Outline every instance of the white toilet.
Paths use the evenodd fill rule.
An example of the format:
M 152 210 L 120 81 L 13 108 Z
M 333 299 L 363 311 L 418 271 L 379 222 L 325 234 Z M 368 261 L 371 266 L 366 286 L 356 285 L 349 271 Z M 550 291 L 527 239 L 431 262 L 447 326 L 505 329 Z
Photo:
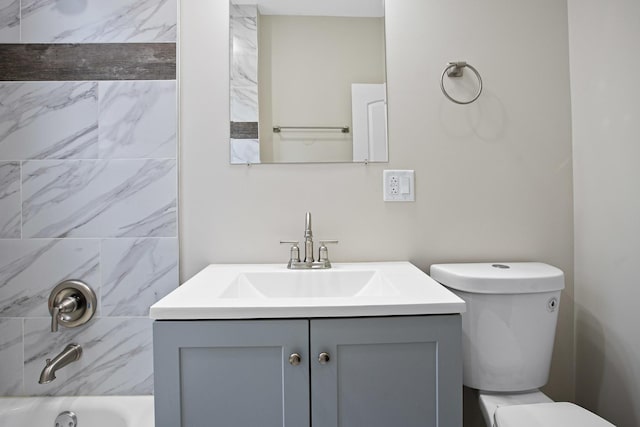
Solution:
M 432 265 L 430 271 L 431 277 L 450 289 L 466 302 L 467 310 L 462 316 L 463 342 L 463 381 L 466 386 L 479 390 L 479 402 L 487 427 L 613 427 L 610 423 L 581 407 L 567 402 L 554 402 L 537 388 L 547 383 L 552 353 L 561 291 L 564 287 L 564 274 L 558 268 L 542 263 L 527 262 L 523 263 L 477 263 Z

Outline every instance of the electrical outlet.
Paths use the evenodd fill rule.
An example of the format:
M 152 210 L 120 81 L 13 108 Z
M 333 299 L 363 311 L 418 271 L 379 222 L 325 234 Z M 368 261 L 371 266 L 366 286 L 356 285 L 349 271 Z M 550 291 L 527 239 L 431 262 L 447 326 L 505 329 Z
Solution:
M 400 181 L 398 176 L 396 175 L 391 175 L 389 179 L 389 190 L 392 195 L 398 195 L 400 192 Z
M 415 192 L 414 188 L 415 184 L 414 174 L 414 170 L 383 170 L 383 201 L 415 201 Z

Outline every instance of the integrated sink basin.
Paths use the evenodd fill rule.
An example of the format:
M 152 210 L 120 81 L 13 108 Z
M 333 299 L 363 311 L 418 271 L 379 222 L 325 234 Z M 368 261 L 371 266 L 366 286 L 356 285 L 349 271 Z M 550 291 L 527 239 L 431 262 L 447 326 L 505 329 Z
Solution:
M 348 270 L 326 270 L 304 271 L 298 270 L 288 271 L 277 271 L 246 273 L 239 274 L 224 291 L 219 297 L 224 298 L 244 298 L 248 299 L 259 298 L 346 298 L 398 296 L 399 292 L 379 271 L 371 270 L 356 271 Z
M 325 270 L 288 270 L 283 264 L 228 264 L 210 265 L 151 307 L 150 317 L 156 319 L 198 319 L 324 317 L 380 316 L 457 313 L 464 312 L 465 302 L 445 288 L 409 262 L 382 262 L 378 263 L 334 263 L 333 268 Z

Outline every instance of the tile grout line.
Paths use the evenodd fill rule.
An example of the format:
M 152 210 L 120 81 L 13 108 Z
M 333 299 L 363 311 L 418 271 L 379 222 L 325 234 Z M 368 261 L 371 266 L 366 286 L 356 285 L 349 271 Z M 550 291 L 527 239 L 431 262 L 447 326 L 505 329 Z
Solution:
M 22 346 L 22 359 L 21 363 L 22 369 L 22 376 L 21 393 L 22 395 L 26 395 L 26 381 L 25 374 L 26 376 L 25 367 L 25 319 L 21 317 L 21 324 Z
M 23 221 L 24 223 L 23 214 L 24 214 L 23 205 L 24 200 L 23 199 L 23 161 L 19 161 L 19 171 L 20 179 L 19 177 L 20 199 L 20 240 L 24 240 Z

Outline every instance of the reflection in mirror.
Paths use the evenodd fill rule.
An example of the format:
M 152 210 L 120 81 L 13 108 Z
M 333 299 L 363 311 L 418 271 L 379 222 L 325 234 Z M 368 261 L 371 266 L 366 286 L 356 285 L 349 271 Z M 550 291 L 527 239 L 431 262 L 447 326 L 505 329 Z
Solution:
M 384 0 L 232 0 L 230 7 L 230 96 L 231 132 L 230 151 L 232 164 L 330 162 L 384 162 L 388 161 L 384 20 Z

